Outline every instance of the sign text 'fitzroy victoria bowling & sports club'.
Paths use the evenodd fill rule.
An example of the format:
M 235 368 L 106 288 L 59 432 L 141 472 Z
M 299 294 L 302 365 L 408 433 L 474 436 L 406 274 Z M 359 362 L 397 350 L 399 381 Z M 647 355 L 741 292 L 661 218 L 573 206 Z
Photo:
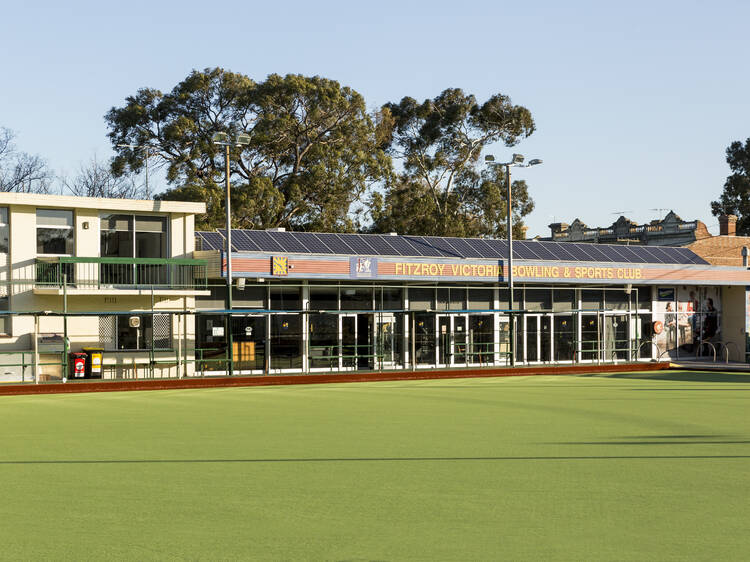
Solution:
M 643 278 L 642 268 L 618 267 L 523 265 L 513 265 L 513 277 L 526 278 L 571 279 L 609 279 L 634 280 Z M 454 277 L 503 277 L 503 266 L 491 264 L 458 264 L 397 262 L 395 266 L 395 275 L 437 277 L 449 276 Z

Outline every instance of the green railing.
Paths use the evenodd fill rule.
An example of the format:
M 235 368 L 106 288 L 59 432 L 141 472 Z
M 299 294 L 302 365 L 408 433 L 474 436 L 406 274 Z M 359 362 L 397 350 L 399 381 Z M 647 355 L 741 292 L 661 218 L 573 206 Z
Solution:
M 207 285 L 206 260 L 175 258 L 61 257 L 36 258 L 35 282 L 37 286 L 62 288 L 64 280 L 69 288 L 88 289 L 104 289 L 108 288 L 129 289 L 205 289 Z

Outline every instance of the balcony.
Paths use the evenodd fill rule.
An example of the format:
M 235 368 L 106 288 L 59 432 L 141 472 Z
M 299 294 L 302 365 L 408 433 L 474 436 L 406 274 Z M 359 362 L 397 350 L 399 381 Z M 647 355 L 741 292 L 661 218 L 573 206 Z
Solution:
M 35 270 L 34 293 L 39 294 L 118 294 L 153 294 L 188 295 L 207 294 L 206 260 L 173 258 L 65 257 L 45 257 L 35 259 Z

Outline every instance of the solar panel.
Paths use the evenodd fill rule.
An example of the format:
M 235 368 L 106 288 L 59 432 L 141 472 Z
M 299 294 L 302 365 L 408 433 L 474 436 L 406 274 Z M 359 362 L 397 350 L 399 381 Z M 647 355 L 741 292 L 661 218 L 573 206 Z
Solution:
M 529 247 L 527 244 L 522 241 L 518 241 L 513 243 L 513 258 L 539 260 L 539 256 L 534 252 L 533 248 Z
M 196 236 L 200 238 L 201 242 L 201 250 L 222 250 L 224 246 L 224 238 L 220 233 L 216 232 L 197 232 Z
M 655 247 L 649 247 L 643 246 L 642 250 L 645 256 L 648 256 L 649 263 L 664 263 L 664 262 L 660 254 L 654 251 Z
M 404 236 L 415 248 L 420 253 L 416 254 L 417 256 L 434 257 L 442 257 L 443 255 L 441 251 L 431 245 L 424 237 L 412 236 Z
M 244 230 L 238 230 L 232 229 L 232 243 L 233 249 L 237 251 L 256 252 L 260 250 L 259 246 L 249 238 Z
M 482 241 L 492 250 L 494 259 L 501 259 L 505 260 L 508 256 L 508 241 L 503 239 L 486 239 Z
M 382 238 L 387 238 L 390 245 L 402 256 L 416 256 L 420 255 L 417 249 L 403 236 L 392 236 L 382 236 Z
M 626 261 L 630 263 L 646 263 L 647 259 L 643 253 L 639 251 L 636 247 L 626 246 L 618 247 L 618 251 L 626 257 Z
M 559 253 L 554 251 L 543 244 L 535 241 L 528 241 L 522 243 L 526 245 L 541 259 L 544 260 L 549 260 L 553 261 L 560 260 Z
M 495 247 L 488 243 L 487 239 L 473 239 L 473 246 L 477 251 L 481 252 L 483 257 L 490 259 L 498 259 L 502 257 L 498 252 Z
M 674 248 L 664 247 L 651 247 L 650 249 L 665 263 L 681 263 L 677 260 L 679 259 L 678 255 L 674 252 Z
M 345 241 L 347 245 L 354 249 L 355 255 L 377 255 L 378 253 L 374 248 L 367 243 L 365 236 L 354 234 L 338 234 L 338 237 Z
M 317 238 L 322 242 L 335 254 L 345 255 L 350 254 L 356 254 L 357 252 L 353 249 L 343 240 L 337 235 L 333 233 L 316 233 Z
M 329 254 L 336 253 L 331 249 L 320 239 L 316 233 L 291 233 L 302 243 L 308 248 L 308 250 L 314 253 Z
M 450 238 L 448 241 L 462 257 L 471 258 L 486 258 L 487 256 L 486 245 L 482 245 L 480 239 L 470 239 Z
M 397 256 L 401 254 L 394 249 L 387 239 L 389 237 L 377 235 L 366 235 L 367 242 L 375 251 L 376 255 L 389 256 Z
M 397 236 L 269 231 L 232 229 L 232 250 L 243 252 L 273 252 L 318 254 L 395 256 L 501 259 L 507 259 L 508 240 L 492 239 L 409 236 Z M 520 240 L 514 242 L 514 259 L 554 261 L 639 263 L 668 264 L 707 264 L 709 263 L 686 247 L 630 246 L 621 245 Z M 226 230 L 212 231 L 195 233 L 197 247 L 206 250 L 223 250 Z
M 474 252 L 468 253 L 465 248 L 468 244 L 462 246 L 457 239 L 434 237 L 430 237 L 426 239 L 436 248 L 442 252 L 445 257 L 475 257 Z
M 303 243 L 295 237 L 293 233 L 282 231 L 276 231 L 268 234 L 278 243 L 284 248 L 286 252 L 295 253 L 309 253 L 314 251 L 310 249 Z
M 568 248 L 568 244 L 559 243 L 555 243 L 539 242 L 539 244 L 544 244 L 546 247 L 550 247 L 554 248 L 554 252 L 559 256 L 558 259 L 565 261 L 579 261 L 576 257 L 570 250 L 570 248 Z
M 608 251 L 608 247 L 596 244 L 580 244 L 586 247 L 581 249 L 592 257 L 591 261 L 610 262 L 617 262 L 622 260 L 622 258 L 613 254 L 614 253 Z
M 245 230 L 245 235 L 263 251 L 266 252 L 287 252 L 284 246 L 276 240 L 275 236 L 272 236 L 270 232 L 255 230 Z M 279 234 L 275 232 L 272 234 Z

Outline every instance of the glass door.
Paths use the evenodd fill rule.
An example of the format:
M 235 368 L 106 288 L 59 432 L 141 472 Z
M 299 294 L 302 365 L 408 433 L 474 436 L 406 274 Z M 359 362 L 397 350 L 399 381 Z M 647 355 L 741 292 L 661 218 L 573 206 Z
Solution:
M 392 313 L 378 313 L 376 316 L 375 347 L 376 363 L 382 368 L 386 369 L 395 367 L 396 363 L 396 352 L 397 348 L 396 341 L 396 336 L 399 331 L 396 325 L 396 316 Z
M 356 367 L 357 361 L 357 315 L 340 315 L 341 329 L 341 359 L 343 368 L 352 369 Z
M 581 314 L 581 328 L 580 357 L 582 361 L 594 361 L 600 359 L 601 337 L 599 317 L 599 313 Z
M 453 365 L 465 365 L 467 361 L 467 341 L 466 320 L 466 316 L 452 316 L 453 328 L 452 334 L 453 340 Z
M 451 337 L 451 317 L 442 315 L 438 317 L 438 365 L 450 365 L 452 362 Z
M 262 316 L 232 316 L 232 334 L 234 367 L 235 371 L 253 371 L 264 370 L 265 364 L 266 317 Z
M 525 358 L 527 362 L 535 362 L 539 361 L 539 337 L 540 317 L 536 315 L 529 315 L 525 317 L 526 330 L 525 328 L 526 343 L 525 348 L 526 356 Z
M 629 319 L 628 314 L 610 314 L 608 313 L 604 315 L 603 329 L 604 327 L 604 341 L 605 361 L 624 360 L 628 359 L 630 344 L 630 338 Z

